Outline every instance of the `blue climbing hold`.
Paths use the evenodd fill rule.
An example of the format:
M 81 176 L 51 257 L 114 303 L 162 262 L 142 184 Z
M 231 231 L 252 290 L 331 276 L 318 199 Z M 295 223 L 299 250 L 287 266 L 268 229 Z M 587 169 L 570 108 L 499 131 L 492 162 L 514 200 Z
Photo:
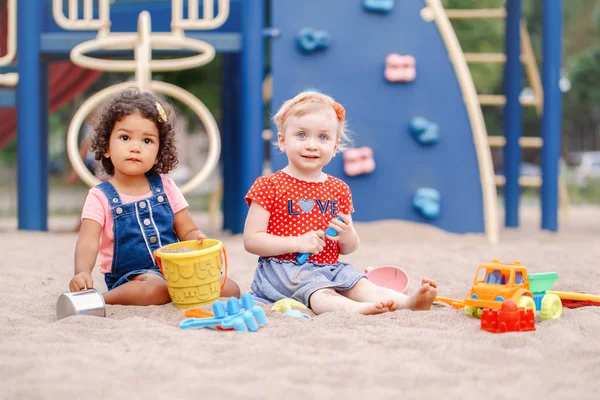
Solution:
M 414 117 L 410 122 L 409 127 L 409 131 L 414 138 L 419 144 L 424 145 L 432 145 L 438 142 L 440 138 L 439 126 L 436 124 L 422 117 Z
M 386 13 L 390 12 L 394 6 L 394 0 L 364 0 L 364 8 L 369 11 L 375 12 Z
M 325 31 L 318 31 L 310 27 L 306 27 L 299 32 L 297 36 L 297 44 L 300 50 L 306 53 L 312 53 L 317 51 L 326 49 L 330 45 L 331 41 L 330 35 Z
M 440 207 L 441 197 L 440 193 L 436 189 L 430 188 L 419 188 L 415 193 L 413 197 L 413 207 L 425 218 L 431 220 L 435 220 L 439 216 L 440 212 Z

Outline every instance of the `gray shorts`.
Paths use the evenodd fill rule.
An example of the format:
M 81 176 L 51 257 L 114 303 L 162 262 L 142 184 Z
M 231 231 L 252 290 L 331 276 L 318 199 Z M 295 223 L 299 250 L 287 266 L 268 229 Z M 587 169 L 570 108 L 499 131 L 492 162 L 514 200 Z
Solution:
M 310 261 L 300 265 L 292 261 L 283 261 L 272 258 L 264 258 L 260 257 L 251 287 L 251 293 L 257 302 L 266 303 L 272 303 L 285 298 L 291 298 L 300 302 L 310 308 L 309 298 L 315 291 L 326 288 L 332 288 L 338 291 L 350 290 L 365 275 L 355 271 L 350 264 L 339 262 L 335 264 L 316 264 Z

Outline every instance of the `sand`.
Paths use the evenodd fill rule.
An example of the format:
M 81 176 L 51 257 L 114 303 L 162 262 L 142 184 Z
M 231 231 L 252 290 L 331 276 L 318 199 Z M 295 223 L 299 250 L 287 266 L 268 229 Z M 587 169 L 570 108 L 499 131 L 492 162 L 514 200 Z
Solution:
M 49 233 L 17 231 L 15 220 L 0 221 L 1 264 L 0 307 L 0 398 L 13 399 L 238 399 L 341 399 L 423 399 L 429 397 L 467 399 L 564 398 L 595 399 L 600 388 L 600 307 L 565 309 L 561 319 L 536 323 L 536 332 L 497 334 L 480 331 L 479 321 L 437 302 L 429 313 L 404 311 L 368 317 L 338 312 L 305 319 L 289 318 L 265 308 L 269 323 L 256 333 L 223 332 L 206 329 L 182 330 L 177 326 L 185 316 L 171 304 L 149 307 L 107 306 L 107 317 L 74 316 L 56 322 L 55 307 L 58 296 L 69 288 L 76 235 L 67 231 L 74 219 L 52 218 Z M 561 276 L 554 289 L 600 294 L 600 207 L 574 208 L 558 234 L 539 231 L 539 211 L 525 208 L 522 213 L 523 228 L 502 231 L 500 244 L 490 245 L 482 235 L 453 235 L 428 226 L 398 221 L 356 224 L 362 241 L 358 252 L 343 258 L 360 271 L 369 266 L 392 264 L 401 266 L 410 274 L 412 292 L 423 275 L 437 280 L 441 295 L 464 299 L 478 264 L 497 258 L 504 262 L 521 261 L 533 272 L 555 271 Z M 231 275 L 245 292 L 249 290 L 256 258 L 244 252 L 242 238 L 206 228 L 207 234 L 228 244 Z M 98 288 L 106 290 L 100 273 L 96 268 L 93 275 Z M 207 217 L 200 215 L 197 220 L 206 227 Z

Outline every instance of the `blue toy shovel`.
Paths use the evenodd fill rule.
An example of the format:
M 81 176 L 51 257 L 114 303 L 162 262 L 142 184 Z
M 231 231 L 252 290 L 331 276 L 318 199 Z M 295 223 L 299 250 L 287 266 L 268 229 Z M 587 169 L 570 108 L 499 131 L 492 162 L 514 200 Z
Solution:
M 297 262 L 300 264 L 304 264 L 307 260 L 311 254 L 312 253 L 299 253 L 296 258 Z M 323 233 L 327 236 L 337 236 L 338 232 L 334 229 L 330 227 Z M 344 222 L 342 218 L 341 217 L 337 217 L 338 221 Z
M 180 323 L 180 328 L 183 329 L 219 326 L 224 329 L 233 329 L 237 331 L 248 332 L 252 332 L 256 331 L 268 321 L 261 307 L 256 306 L 251 294 L 244 294 L 241 299 L 230 297 L 226 303 L 217 300 L 212 306 L 214 315 L 214 318 L 187 318 Z

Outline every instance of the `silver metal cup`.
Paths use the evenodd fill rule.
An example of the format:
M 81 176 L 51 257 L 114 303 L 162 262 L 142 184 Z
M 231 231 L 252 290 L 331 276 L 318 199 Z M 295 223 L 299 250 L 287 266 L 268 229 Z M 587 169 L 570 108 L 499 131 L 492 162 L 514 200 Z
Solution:
M 101 293 L 95 288 L 91 288 L 83 291 L 63 293 L 57 300 L 56 311 L 57 320 L 74 315 L 89 315 L 102 317 L 106 317 L 105 304 L 104 299 Z

